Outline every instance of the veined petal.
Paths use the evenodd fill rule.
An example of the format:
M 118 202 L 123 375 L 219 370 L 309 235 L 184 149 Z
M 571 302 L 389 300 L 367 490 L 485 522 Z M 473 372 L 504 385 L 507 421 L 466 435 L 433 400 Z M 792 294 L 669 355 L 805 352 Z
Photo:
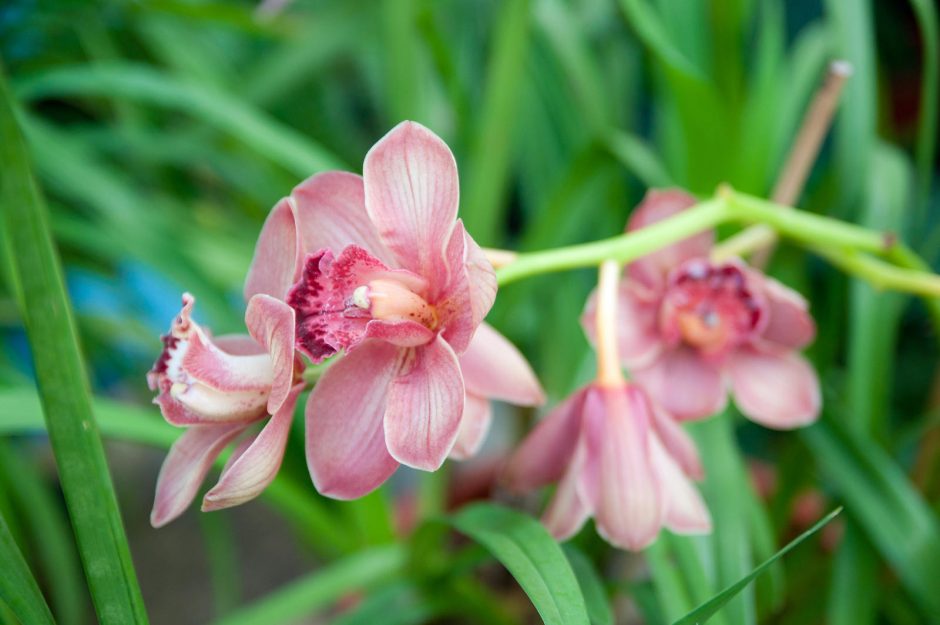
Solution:
M 160 406 L 162 414 L 169 423 L 176 426 L 213 425 L 225 423 L 235 423 L 248 424 L 265 416 L 268 397 L 267 392 L 255 391 L 220 391 L 200 383 L 163 385 L 167 388 L 162 391 L 154 401 Z
M 400 373 L 389 386 L 387 407 L 384 421 L 385 437 L 389 452 L 398 462 L 421 470 L 434 471 L 441 466 L 455 443 L 463 414 L 465 395 L 463 379 L 456 356 L 446 341 L 438 335 L 436 340 L 424 346 L 411 349 Z
M 650 544 L 656 537 L 663 523 L 666 508 L 660 480 L 653 467 L 650 447 L 649 416 L 645 400 L 638 389 L 628 387 L 624 389 L 597 389 L 589 393 L 585 401 L 585 413 L 605 414 L 605 430 L 600 450 L 599 483 L 595 515 L 598 532 L 610 543 L 626 549 L 639 550 Z
M 293 189 L 291 197 L 299 225 L 298 230 L 304 253 L 313 253 L 326 248 L 337 254 L 348 245 L 356 245 L 366 250 L 387 265 L 393 264 L 393 257 L 383 243 L 365 208 L 365 193 L 362 177 L 352 173 L 339 171 L 329 171 L 312 176 Z
M 163 464 L 157 481 L 155 501 L 150 520 L 153 527 L 157 528 L 162 527 L 182 514 L 192 501 L 211 466 L 222 450 L 244 430 L 245 424 L 225 424 L 224 425 L 196 426 L 189 428 L 172 446 Z
M 268 216 L 263 226 L 257 242 L 244 287 L 244 296 L 246 300 L 257 294 L 265 294 L 282 299 L 299 275 L 302 255 L 294 212 L 289 198 L 284 198 L 277 203 Z
M 669 271 L 688 259 L 708 255 L 714 242 L 714 230 L 707 230 L 647 255 L 630 264 L 628 268 L 628 276 L 649 288 L 660 289 L 665 283 L 665 278 Z M 682 212 L 696 203 L 696 199 L 684 191 L 677 189 L 668 189 L 662 190 L 650 189 L 640 204 L 636 207 L 628 220 L 627 231 L 633 231 L 663 220 Z
M 626 368 L 630 369 L 648 367 L 664 349 L 664 343 L 659 331 L 658 323 L 659 299 L 650 300 L 643 287 L 632 280 L 623 280 L 618 290 L 617 311 L 617 328 L 618 350 L 621 361 Z M 581 318 L 581 324 L 591 344 L 596 346 L 596 290 L 590 295 Z
M 498 287 L 495 272 L 490 262 L 480 247 L 464 228 L 462 220 L 458 220 L 455 230 L 464 231 L 464 236 L 466 240 L 466 265 L 470 282 L 471 306 L 475 326 L 482 322 L 492 307 L 496 297 Z
M 483 323 L 478 327 L 466 351 L 458 357 L 468 390 L 478 395 L 518 405 L 528 406 L 539 405 L 545 402 L 544 393 L 534 373 L 526 360 L 516 347 L 490 325 Z
M 678 465 L 663 447 L 655 435 L 650 437 L 652 460 L 661 482 L 666 505 L 664 525 L 674 532 L 681 534 L 699 534 L 711 532 L 711 519 L 707 508 L 699 493 L 681 471 Z
M 383 341 L 370 340 L 365 342 L 327 369 L 312 391 L 306 407 L 306 448 L 308 465 L 314 485 L 321 494 L 338 499 L 355 499 L 372 491 L 388 479 L 398 466 L 387 450 L 383 426 L 389 386 L 400 370 L 403 350 Z
M 479 314 L 485 315 L 489 308 L 484 311 L 474 310 L 474 287 L 471 283 L 467 262 L 467 250 L 468 238 L 465 234 L 462 223 L 459 219 L 453 230 L 445 252 L 444 266 L 446 275 L 432 281 L 432 290 L 430 296 L 437 309 L 444 339 L 448 342 L 457 354 L 463 353 L 470 341 L 479 322 L 477 318 Z
M 536 425 L 513 454 L 505 471 L 504 481 L 512 489 L 520 492 L 532 490 L 560 479 L 570 462 L 581 431 L 583 405 L 589 386 L 577 391 L 554 409 Z
M 491 424 L 492 414 L 490 403 L 486 398 L 467 392 L 464 408 L 464 412 L 460 425 L 456 441 L 450 453 L 450 458 L 457 460 L 466 460 L 476 455 L 482 446 Z
M 662 353 L 650 366 L 632 371 L 633 378 L 641 385 L 654 401 L 679 420 L 699 419 L 720 412 L 726 404 L 727 394 L 719 369 L 713 364 L 702 359 L 693 349 L 680 345 Z
M 580 484 L 586 458 L 586 451 L 583 442 L 577 445 L 570 463 L 562 478 L 548 507 L 542 517 L 542 522 L 556 540 L 563 541 L 577 534 L 591 513 L 591 504 L 586 500 Z
M 444 250 L 457 216 L 459 188 L 456 162 L 450 150 L 442 140 L 422 125 L 408 121 L 399 124 L 371 148 L 365 158 L 363 169 L 366 209 L 382 240 L 403 267 L 427 278 L 447 276 L 443 261 Z
M 241 504 L 258 496 L 273 480 L 280 468 L 292 421 L 297 399 L 306 384 L 300 383 L 289 389 L 289 395 L 261 431 L 233 462 L 224 469 L 219 481 L 204 497 L 202 510 L 207 511 L 225 508 Z
M 736 405 L 745 416 L 764 426 L 777 429 L 790 429 L 811 423 L 818 417 L 821 403 L 821 398 L 818 378 L 814 369 L 801 355 L 792 352 L 782 353 L 762 352 L 751 347 L 738 349 L 731 357 L 726 365 Z
M 800 294 L 779 282 L 752 270 L 751 274 L 757 274 L 767 301 L 769 311 L 767 324 L 763 330 L 761 339 L 788 349 L 801 349 L 813 341 L 816 334 L 815 322 L 808 311 L 808 303 Z
M 654 402 L 650 401 L 653 428 L 668 454 L 674 459 L 685 474 L 696 481 L 704 478 L 704 471 L 701 460 L 694 441 L 676 421 L 672 416 Z
M 248 304 L 245 319 L 250 335 L 269 353 L 273 374 L 273 378 L 266 408 L 271 415 L 276 414 L 286 400 L 295 381 L 295 365 L 298 365 L 294 352 L 295 328 L 295 311 L 283 301 L 267 295 L 260 294 L 252 297 Z

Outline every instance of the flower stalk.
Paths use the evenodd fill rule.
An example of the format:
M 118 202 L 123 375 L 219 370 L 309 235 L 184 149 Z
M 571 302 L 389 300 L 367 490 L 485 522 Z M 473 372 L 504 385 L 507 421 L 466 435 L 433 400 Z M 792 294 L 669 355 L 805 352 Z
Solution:
M 606 260 L 600 265 L 598 287 L 598 300 L 596 312 L 597 351 L 597 381 L 600 386 L 608 388 L 620 388 L 624 382 L 618 351 L 617 322 L 617 298 L 620 275 L 620 266 L 618 262 L 613 260 Z

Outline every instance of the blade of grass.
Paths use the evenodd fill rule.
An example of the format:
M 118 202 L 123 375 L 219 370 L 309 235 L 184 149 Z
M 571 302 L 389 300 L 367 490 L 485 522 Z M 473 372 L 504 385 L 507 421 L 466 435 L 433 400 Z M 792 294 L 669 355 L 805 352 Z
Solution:
M 827 515 L 810 528 L 780 550 L 771 558 L 763 562 L 752 571 L 733 584 L 726 588 L 717 595 L 674 623 L 672 625 L 699 625 L 705 622 L 775 562 L 787 553 L 818 531 L 843 510 L 838 508 Z
M 33 625 L 55 625 L 54 620 L 42 594 L 8 528 L 4 516 L 0 515 L 0 575 L 0 603 L 4 603 L 22 623 Z
M 921 34 L 923 45 L 921 92 L 917 141 L 915 156 L 918 181 L 918 213 L 921 221 L 926 215 L 927 205 L 933 173 L 934 156 L 936 149 L 938 129 L 938 100 L 940 96 L 940 45 L 940 29 L 936 4 L 930 0 L 910 0 Z
M 45 208 L 32 176 L 28 155 L 16 121 L 13 101 L 4 77 L 0 74 L 0 158 L 4 165 L 2 172 L 2 205 L 15 276 L 18 283 L 18 297 L 31 347 L 47 426 L 69 512 L 89 586 L 100 622 L 104 625 L 146 623 L 147 618 L 113 488 L 101 440 L 92 411 L 90 394 L 72 314 L 55 249 L 49 231 Z
M 562 547 L 576 577 L 585 599 L 587 609 L 592 625 L 614 625 L 614 617 L 607 596 L 603 580 L 588 557 L 580 550 L 571 543 L 566 543 Z

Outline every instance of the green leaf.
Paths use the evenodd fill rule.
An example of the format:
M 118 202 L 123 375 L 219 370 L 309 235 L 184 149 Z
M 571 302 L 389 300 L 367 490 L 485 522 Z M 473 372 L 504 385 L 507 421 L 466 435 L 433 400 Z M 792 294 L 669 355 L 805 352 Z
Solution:
M 92 410 L 89 386 L 80 351 L 76 329 L 57 256 L 49 230 L 46 210 L 32 176 L 29 160 L 15 116 L 13 102 L 4 78 L 0 73 L 0 188 L 7 239 L 16 283 L 16 293 L 30 342 L 46 422 L 62 486 L 89 586 L 102 625 L 146 623 L 147 619 L 100 437 Z
M 272 593 L 254 603 L 217 621 L 215 625 L 267 625 L 275 623 L 285 625 L 301 621 L 306 622 L 318 610 L 329 605 L 348 593 L 369 588 L 398 574 L 405 564 L 406 553 L 400 544 L 367 549 L 339 560 Z
M 529 597 L 546 625 L 588 625 L 589 619 L 583 595 L 573 572 L 562 550 L 539 522 L 521 513 L 493 504 L 481 503 L 466 507 L 452 517 L 451 522 L 455 528 L 483 546 L 506 567 Z
M 305 178 L 318 171 L 344 168 L 343 162 L 328 150 L 231 95 L 207 85 L 181 81 L 145 66 L 115 62 L 59 68 L 34 75 L 17 83 L 17 92 L 20 97 L 31 99 L 54 97 L 123 97 L 195 116 L 208 125 L 216 127 L 239 139 L 259 153 L 301 178 Z
M 923 44 L 923 58 L 922 79 L 918 131 L 916 150 L 916 166 L 918 178 L 919 213 L 922 218 L 926 210 L 933 170 L 934 154 L 936 149 L 938 130 L 938 99 L 940 99 L 940 38 L 938 14 L 935 2 L 928 0 L 910 0 L 921 32 Z
M 940 579 L 940 527 L 929 506 L 914 488 L 898 465 L 877 445 L 868 438 L 853 432 L 834 420 L 826 419 L 801 432 L 821 469 L 843 500 L 852 517 L 862 526 L 871 541 L 894 569 L 905 587 L 927 616 L 940 614 L 940 595 L 936 591 L 935 580 Z
M 826 516 L 805 532 L 789 543 L 769 559 L 765 561 L 748 574 L 713 597 L 677 621 L 672 625 L 698 625 L 704 623 L 728 602 L 733 598 L 776 561 L 819 530 L 843 510 L 838 508 Z
M 588 557 L 580 550 L 569 542 L 561 546 L 575 574 L 584 597 L 589 617 L 593 625 L 614 625 L 614 619 L 604 586 L 603 580 Z
M 53 624 L 55 623 L 43 596 L 11 534 L 2 513 L 0 516 L 0 586 L 0 604 L 4 603 L 22 623 L 32 625 Z

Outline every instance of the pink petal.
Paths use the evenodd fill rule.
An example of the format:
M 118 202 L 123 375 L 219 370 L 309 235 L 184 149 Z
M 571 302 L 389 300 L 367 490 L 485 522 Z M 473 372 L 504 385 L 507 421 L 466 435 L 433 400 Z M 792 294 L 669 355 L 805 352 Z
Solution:
M 761 338 L 789 349 L 801 349 L 813 341 L 816 333 L 815 323 L 808 311 L 807 301 L 798 293 L 773 279 L 764 277 L 755 270 L 749 273 L 761 275 L 763 288 L 769 308 L 768 321 Z
M 684 473 L 694 480 L 701 480 L 704 476 L 704 471 L 697 448 L 693 440 L 675 420 L 672 416 L 653 402 L 650 402 L 653 428 L 669 456 L 675 460 Z
M 664 347 L 658 324 L 659 299 L 650 299 L 644 288 L 635 282 L 624 280 L 618 290 L 617 314 L 618 350 L 621 362 L 629 369 L 646 367 L 654 361 Z M 592 345 L 596 345 L 596 290 L 590 295 L 581 318 L 582 326 Z
M 650 288 L 659 288 L 664 284 L 666 274 L 687 259 L 708 255 L 714 242 L 714 231 L 708 230 L 673 244 L 635 261 L 628 268 L 629 276 Z M 670 189 L 662 190 L 650 189 L 640 204 L 635 208 L 628 221 L 627 231 L 634 231 L 673 216 L 698 203 L 694 197 L 679 189 Z
M 698 492 L 666 451 L 656 436 L 652 436 L 650 441 L 653 462 L 661 482 L 666 504 L 664 525 L 674 532 L 681 534 L 699 534 L 711 532 L 711 519 L 707 508 Z
M 511 457 L 505 471 L 504 480 L 509 488 L 519 492 L 533 490 L 546 484 L 560 480 L 574 453 L 581 429 L 583 404 L 589 387 L 585 387 L 576 392 L 546 415 L 527 436 Z
M 219 425 L 190 427 L 173 445 L 162 466 L 157 482 L 155 500 L 150 520 L 152 526 L 156 528 L 162 527 L 182 514 L 192 501 L 211 466 L 222 450 L 244 430 L 245 426 L 240 424 Z
M 181 427 L 198 425 L 239 424 L 245 425 L 266 416 L 267 393 L 256 391 L 221 391 L 199 383 L 194 383 L 189 385 L 175 384 L 162 391 L 154 401 L 158 404 L 165 419 L 173 425 Z
M 491 423 L 492 415 L 490 403 L 486 398 L 467 392 L 464 409 L 464 413 L 461 421 L 457 439 L 450 453 L 451 458 L 457 460 L 466 460 L 476 455 L 482 446 Z
M 383 341 L 367 341 L 332 365 L 320 379 L 311 394 L 306 407 L 306 446 L 308 466 L 314 485 L 321 494 L 338 499 L 354 499 L 369 493 L 388 479 L 399 465 L 387 451 L 382 421 L 386 410 L 388 388 L 400 369 L 403 350 Z
M 407 359 L 403 364 L 401 374 L 390 384 L 384 424 L 385 437 L 389 452 L 398 462 L 417 469 L 435 471 L 441 466 L 455 443 L 463 414 L 465 395 L 463 379 L 456 356 L 448 344 L 439 335 L 434 342 L 409 350 Z
M 534 373 L 522 354 L 501 334 L 486 323 L 482 323 L 477 329 L 467 349 L 459 358 L 466 386 L 469 391 L 478 395 L 519 405 L 530 406 L 543 404 L 545 399 L 544 393 Z
M 273 480 L 280 468 L 292 422 L 297 399 L 305 384 L 299 383 L 289 390 L 289 395 L 269 421 L 249 446 L 241 450 L 237 458 L 224 469 L 219 481 L 204 497 L 202 511 L 210 511 L 235 506 L 257 497 Z
M 432 341 L 435 337 L 434 332 L 417 322 L 409 320 L 399 321 L 373 320 L 367 323 L 364 338 L 379 339 L 389 342 L 399 347 L 414 347 L 424 345 Z
M 263 225 L 245 283 L 244 296 L 246 300 L 257 294 L 264 294 L 283 299 L 291 286 L 299 275 L 302 256 L 293 210 L 289 198 L 284 198 L 276 204 Z
M 659 477 L 653 467 L 650 447 L 649 416 L 644 396 L 639 390 L 629 387 L 625 389 L 598 389 L 588 394 L 585 404 L 585 413 L 604 414 L 606 427 L 600 449 L 599 484 L 595 514 L 598 531 L 610 544 L 626 549 L 638 550 L 647 546 L 655 539 L 663 523 L 665 511 L 665 502 Z
M 803 357 L 796 353 L 765 353 L 752 348 L 742 348 L 735 352 L 726 365 L 736 405 L 745 416 L 767 427 L 778 429 L 790 429 L 811 423 L 818 417 L 821 401 L 819 382 L 815 370 Z
M 557 488 L 551 501 L 542 518 L 542 522 L 556 540 L 563 541 L 577 534 L 591 513 L 591 507 L 580 486 L 586 458 L 585 446 L 583 442 L 577 446 L 569 466 Z
M 269 354 L 274 374 L 266 409 L 271 414 L 276 414 L 289 395 L 295 380 L 295 367 L 296 361 L 294 353 L 295 325 L 295 311 L 283 301 L 264 294 L 259 294 L 252 297 L 247 306 L 245 320 L 250 334 Z
M 443 265 L 444 250 L 457 216 L 459 189 L 456 163 L 450 150 L 442 140 L 422 125 L 407 121 L 399 124 L 370 149 L 364 161 L 365 204 L 371 220 L 376 226 L 381 238 L 403 267 L 427 278 L 446 277 L 446 269 Z
M 227 353 L 232 355 L 247 356 L 267 353 L 267 350 L 257 343 L 251 336 L 243 334 L 230 334 L 226 335 L 216 336 L 211 340 L 218 348 Z
M 445 254 L 446 278 L 431 281 L 438 288 L 429 295 L 438 312 L 443 337 L 459 355 L 466 349 L 477 327 L 492 305 L 493 299 L 481 300 L 479 294 L 480 285 L 471 282 L 471 275 L 467 261 L 468 245 L 473 243 L 465 233 L 462 222 L 458 220 L 452 232 Z M 492 274 L 493 286 L 492 295 L 495 296 L 495 274 Z M 474 277 L 479 278 L 481 273 L 478 266 Z
M 466 265 L 470 282 L 471 294 L 471 306 L 475 326 L 479 324 L 486 316 L 494 303 L 497 291 L 497 281 L 493 267 L 480 247 L 469 234 L 465 232 L 462 220 L 458 220 L 455 231 L 463 231 L 466 239 Z
M 323 249 L 328 249 L 337 253 L 351 244 L 361 247 L 386 264 L 393 264 L 393 257 L 382 241 L 365 208 L 365 193 L 362 177 L 348 172 L 332 171 L 312 176 L 293 189 L 291 197 L 297 218 L 303 253 L 308 254 Z
M 661 354 L 649 367 L 632 371 L 634 378 L 644 389 L 656 403 L 680 420 L 698 419 L 715 414 L 723 410 L 727 400 L 726 390 L 719 371 L 716 366 L 702 359 L 693 349 L 682 345 Z

